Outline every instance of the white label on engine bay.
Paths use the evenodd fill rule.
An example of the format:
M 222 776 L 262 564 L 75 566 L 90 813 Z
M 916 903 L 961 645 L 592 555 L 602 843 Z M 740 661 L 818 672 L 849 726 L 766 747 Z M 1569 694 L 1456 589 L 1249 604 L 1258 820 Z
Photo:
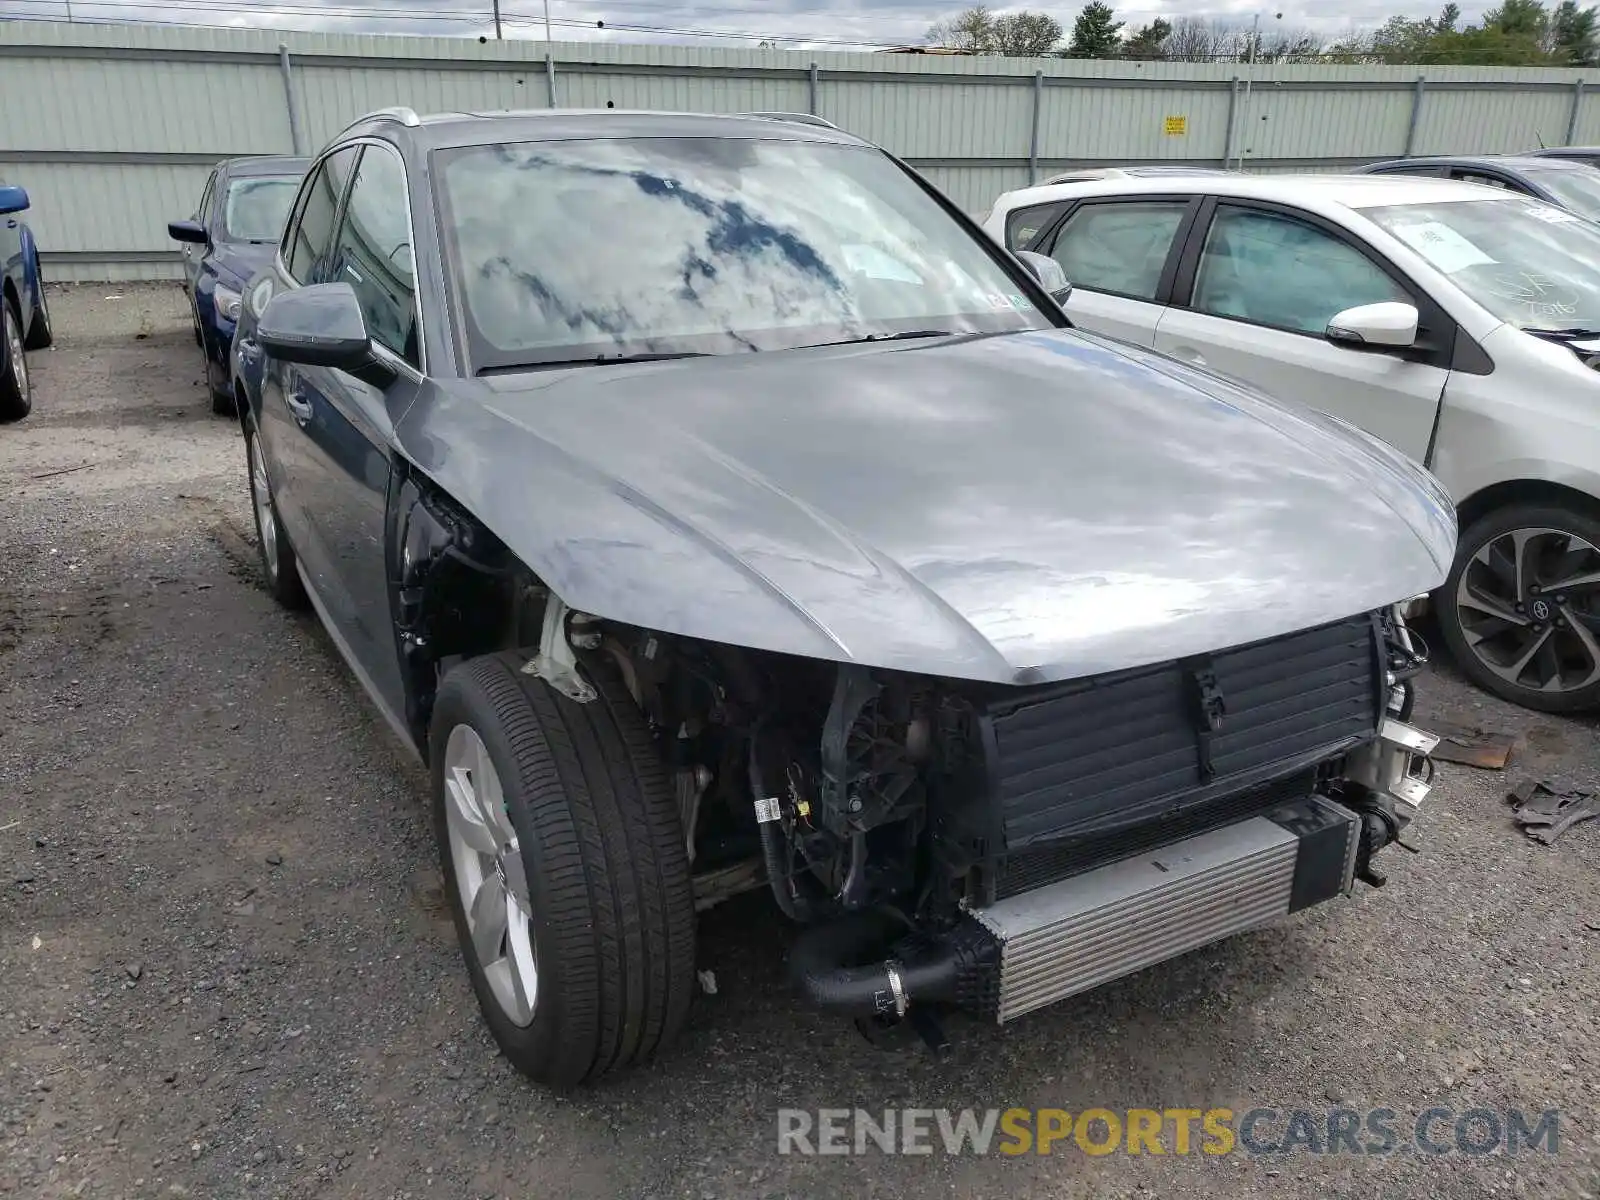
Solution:
M 780 820 L 781 816 L 780 802 L 776 796 L 766 798 L 758 798 L 754 803 L 755 814 L 758 824 L 763 824 Z

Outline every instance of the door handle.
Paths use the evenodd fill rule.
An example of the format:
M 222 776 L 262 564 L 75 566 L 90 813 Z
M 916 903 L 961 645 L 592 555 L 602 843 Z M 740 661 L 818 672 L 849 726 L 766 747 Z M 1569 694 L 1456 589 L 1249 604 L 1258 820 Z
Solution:
M 303 426 L 313 418 L 313 408 L 310 402 L 303 397 L 295 387 L 285 389 L 283 394 L 286 406 L 297 423 Z
M 7 228 L 16 229 L 20 223 L 16 218 L 7 219 Z

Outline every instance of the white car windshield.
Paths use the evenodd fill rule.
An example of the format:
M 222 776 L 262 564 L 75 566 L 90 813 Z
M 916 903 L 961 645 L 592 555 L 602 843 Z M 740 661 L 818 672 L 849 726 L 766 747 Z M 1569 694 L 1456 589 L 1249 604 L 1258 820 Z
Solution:
M 771 350 L 882 337 L 1005 332 L 1053 325 L 982 241 L 962 228 L 902 169 L 876 149 L 829 143 L 750 138 L 627 138 L 472 146 L 434 152 L 441 228 L 477 371 L 586 359 Z
M 1510 196 L 1491 199 L 1394 205 L 1364 208 L 1362 214 L 1414 250 L 1482 306 L 1505 321 L 1534 332 L 1600 331 L 1600 228 L 1570 213 L 1534 199 Z

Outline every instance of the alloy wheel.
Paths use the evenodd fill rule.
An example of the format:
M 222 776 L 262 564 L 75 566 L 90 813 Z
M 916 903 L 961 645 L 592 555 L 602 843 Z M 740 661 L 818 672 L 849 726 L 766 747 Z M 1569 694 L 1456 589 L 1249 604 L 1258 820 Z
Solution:
M 446 744 L 443 768 L 447 833 L 459 892 L 472 946 L 494 997 L 507 1018 L 519 1028 L 530 1025 L 537 1001 L 538 973 L 532 933 L 530 896 L 518 838 L 507 812 L 500 781 L 481 737 L 468 725 L 453 726 Z
M 263 558 L 268 574 L 275 575 L 278 567 L 276 518 L 272 502 L 270 488 L 258 437 L 252 432 L 249 438 L 250 484 Z
M 20 324 L 6 302 L 0 299 L 0 305 L 4 310 L 0 315 L 0 325 L 4 326 L 8 362 L 10 366 L 25 409 L 30 398 L 30 383 Z
M 1516 688 L 1550 694 L 1574 691 L 1600 682 L 1600 548 L 1574 533 L 1550 527 L 1529 527 L 1500 532 L 1478 548 L 1461 572 L 1455 598 L 1458 620 L 1468 648 L 1484 667 Z

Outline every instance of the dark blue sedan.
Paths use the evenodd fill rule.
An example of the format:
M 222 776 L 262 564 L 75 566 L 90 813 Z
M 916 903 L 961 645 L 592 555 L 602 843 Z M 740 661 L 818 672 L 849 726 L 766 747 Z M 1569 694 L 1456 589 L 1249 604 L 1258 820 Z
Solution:
M 27 415 L 31 407 L 31 385 L 24 351 L 49 347 L 52 337 L 36 243 L 21 215 L 30 205 L 25 189 L 0 183 L 0 421 L 15 421 Z
M 181 243 L 196 340 L 203 352 L 213 412 L 232 415 L 234 408 L 229 382 L 230 351 L 243 290 L 256 273 L 270 265 L 281 231 L 310 160 L 302 158 L 258 156 L 225 160 L 217 165 L 207 183 L 193 218 L 169 223 L 169 234 Z

